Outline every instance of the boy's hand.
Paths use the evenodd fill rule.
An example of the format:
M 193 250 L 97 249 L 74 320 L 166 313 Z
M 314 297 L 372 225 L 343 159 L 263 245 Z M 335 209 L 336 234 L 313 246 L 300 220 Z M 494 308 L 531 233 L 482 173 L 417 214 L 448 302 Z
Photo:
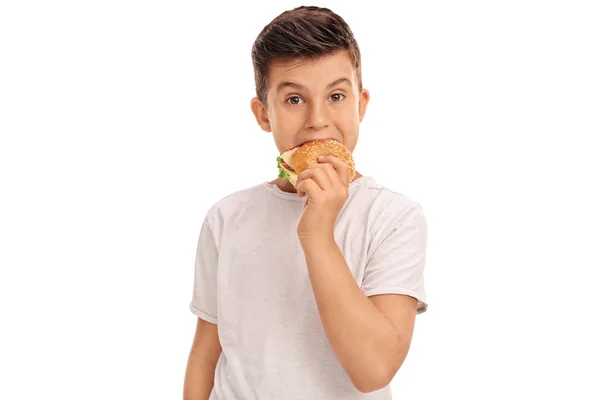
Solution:
M 297 193 L 299 197 L 309 196 L 297 225 L 298 238 L 302 241 L 308 239 L 333 239 L 334 225 L 341 210 L 348 197 L 349 189 L 349 169 L 346 163 L 335 156 L 319 157 L 319 162 L 311 165 L 299 175 L 296 184 Z

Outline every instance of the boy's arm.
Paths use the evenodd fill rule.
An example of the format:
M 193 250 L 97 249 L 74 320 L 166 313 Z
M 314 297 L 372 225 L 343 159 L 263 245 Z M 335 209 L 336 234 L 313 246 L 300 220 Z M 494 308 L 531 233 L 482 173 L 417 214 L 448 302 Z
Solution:
M 337 244 L 332 239 L 328 241 L 316 237 L 314 241 L 303 241 L 303 247 L 315 298 L 324 329 L 335 353 L 353 383 L 358 390 L 365 393 L 380 389 L 389 384 L 405 360 L 411 343 L 417 310 L 417 299 L 403 295 L 383 295 L 367 298 L 356 283 Z
M 299 196 L 309 195 L 306 204 L 297 226 L 297 232 L 303 249 L 314 294 L 322 323 L 334 351 L 356 388 L 362 392 L 370 392 L 385 387 L 392 379 L 406 358 L 412 339 L 418 304 L 417 299 L 406 295 L 394 294 L 367 297 L 355 281 L 341 252 L 334 239 L 334 228 L 337 217 L 348 196 L 349 189 L 349 172 L 346 163 L 334 157 L 323 157 L 299 175 L 296 187 Z
M 185 376 L 183 395 L 183 400 L 208 400 L 214 384 L 215 369 L 222 350 L 218 335 L 217 326 L 198 317 L 195 335 L 189 355 Z

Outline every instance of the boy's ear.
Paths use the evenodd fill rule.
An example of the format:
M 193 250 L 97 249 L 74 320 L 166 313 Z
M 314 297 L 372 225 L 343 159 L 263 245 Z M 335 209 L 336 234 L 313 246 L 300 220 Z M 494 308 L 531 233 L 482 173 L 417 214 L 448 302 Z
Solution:
M 368 103 L 370 99 L 370 94 L 368 90 L 363 88 L 361 93 L 359 97 L 359 120 L 361 123 L 365 115 Z
M 271 132 L 271 126 L 268 117 L 267 111 L 264 105 L 257 97 L 253 97 L 251 101 L 251 108 L 257 122 L 263 131 L 267 132 Z

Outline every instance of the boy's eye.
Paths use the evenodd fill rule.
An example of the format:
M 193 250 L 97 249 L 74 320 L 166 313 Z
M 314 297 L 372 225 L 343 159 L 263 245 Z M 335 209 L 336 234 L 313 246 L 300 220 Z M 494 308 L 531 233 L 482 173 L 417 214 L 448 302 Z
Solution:
M 285 101 L 288 103 L 293 105 L 297 105 L 303 103 L 304 101 L 301 97 L 297 96 L 291 96 Z M 345 97 L 345 95 L 341 93 L 335 93 L 330 96 L 330 97 L 334 102 L 338 102 L 342 101 Z
M 299 103 L 303 100 L 298 96 L 293 96 L 285 100 L 290 104 L 294 105 L 301 104 Z
M 342 100 L 345 96 L 343 94 L 339 93 L 335 93 L 331 95 L 331 99 L 335 102 L 338 102 Z

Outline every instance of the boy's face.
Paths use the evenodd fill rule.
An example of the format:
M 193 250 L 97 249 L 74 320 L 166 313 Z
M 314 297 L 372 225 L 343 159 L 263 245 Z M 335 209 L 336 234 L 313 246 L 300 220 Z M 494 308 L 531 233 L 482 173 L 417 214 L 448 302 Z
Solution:
M 267 104 L 266 108 L 257 98 L 252 99 L 252 110 L 259 124 L 264 131 L 272 133 L 277 147 L 280 153 L 288 149 L 316 139 L 334 139 L 344 144 L 350 151 L 354 151 L 357 143 L 360 123 L 364 116 L 370 93 L 365 89 L 359 92 L 356 74 L 347 51 L 343 51 L 330 55 L 324 56 L 317 60 L 274 61 L 269 67 L 267 95 Z

